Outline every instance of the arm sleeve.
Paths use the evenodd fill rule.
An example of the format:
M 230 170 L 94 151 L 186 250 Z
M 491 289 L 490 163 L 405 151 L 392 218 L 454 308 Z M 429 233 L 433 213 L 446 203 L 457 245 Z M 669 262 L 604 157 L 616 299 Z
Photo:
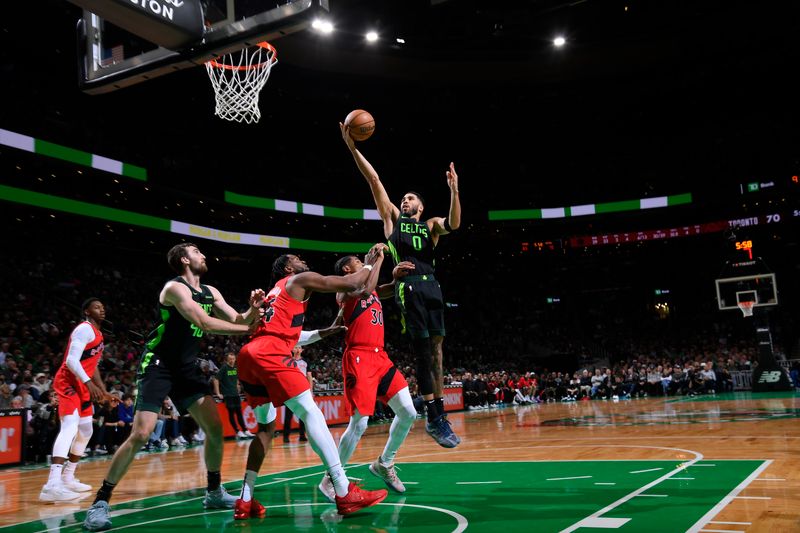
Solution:
M 88 323 L 83 323 L 75 328 L 70 337 L 69 348 L 66 359 L 66 365 L 71 372 L 84 384 L 91 379 L 87 374 L 80 362 L 82 353 L 85 349 L 86 345 L 94 340 L 95 336 L 93 329 Z
M 296 345 L 303 346 L 312 344 L 322 339 L 319 334 L 319 330 L 312 330 L 310 331 L 301 331 L 300 338 Z

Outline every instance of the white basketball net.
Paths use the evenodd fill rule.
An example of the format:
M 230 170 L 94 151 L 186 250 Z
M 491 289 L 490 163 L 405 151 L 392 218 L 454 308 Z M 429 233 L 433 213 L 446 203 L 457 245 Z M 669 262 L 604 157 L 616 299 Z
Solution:
M 215 115 L 226 120 L 249 124 L 258 122 L 261 115 L 259 108 L 259 93 L 267 81 L 272 68 L 277 62 L 277 52 L 269 43 L 263 42 L 257 45 L 234 52 L 205 63 L 206 68 L 215 93 Z
M 746 302 L 738 302 L 737 304 L 742 312 L 744 317 L 749 317 L 753 315 L 753 308 L 755 302 L 748 301 Z

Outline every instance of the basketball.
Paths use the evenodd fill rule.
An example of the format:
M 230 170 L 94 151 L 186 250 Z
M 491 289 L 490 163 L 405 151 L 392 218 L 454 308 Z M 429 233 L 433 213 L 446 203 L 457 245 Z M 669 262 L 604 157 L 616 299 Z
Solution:
M 363 141 L 367 139 L 373 134 L 375 127 L 375 122 L 373 116 L 367 111 L 361 109 L 357 109 L 350 112 L 345 119 L 344 124 L 350 128 L 349 133 L 352 139 L 356 141 Z

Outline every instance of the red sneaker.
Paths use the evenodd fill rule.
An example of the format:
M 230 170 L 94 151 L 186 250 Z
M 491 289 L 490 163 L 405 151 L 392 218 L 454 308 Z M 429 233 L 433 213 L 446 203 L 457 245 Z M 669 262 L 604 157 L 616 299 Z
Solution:
M 234 510 L 234 516 L 235 520 L 242 520 L 250 518 L 264 518 L 267 509 L 254 498 L 246 502 L 241 499 L 236 499 Z
M 367 507 L 378 504 L 386 498 L 388 494 L 387 490 L 383 489 L 374 491 L 368 491 L 364 490 L 357 484 L 350 482 L 348 494 L 344 497 L 335 496 L 338 513 L 342 515 L 350 514 Z

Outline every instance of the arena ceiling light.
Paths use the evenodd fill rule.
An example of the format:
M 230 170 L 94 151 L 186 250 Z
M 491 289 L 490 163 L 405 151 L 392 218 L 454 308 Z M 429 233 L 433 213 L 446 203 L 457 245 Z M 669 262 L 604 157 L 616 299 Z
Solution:
M 366 40 L 369 42 L 373 42 L 377 41 L 379 37 L 376 31 L 369 31 L 365 36 Z
M 553 45 L 558 48 L 562 47 L 566 44 L 566 39 L 562 36 L 557 36 L 553 41 Z
M 396 42 L 399 44 L 405 44 L 405 39 L 401 38 L 396 38 Z
M 328 34 L 332 33 L 334 29 L 333 25 L 330 21 L 319 19 L 315 19 L 312 23 L 312 28 L 324 34 Z

